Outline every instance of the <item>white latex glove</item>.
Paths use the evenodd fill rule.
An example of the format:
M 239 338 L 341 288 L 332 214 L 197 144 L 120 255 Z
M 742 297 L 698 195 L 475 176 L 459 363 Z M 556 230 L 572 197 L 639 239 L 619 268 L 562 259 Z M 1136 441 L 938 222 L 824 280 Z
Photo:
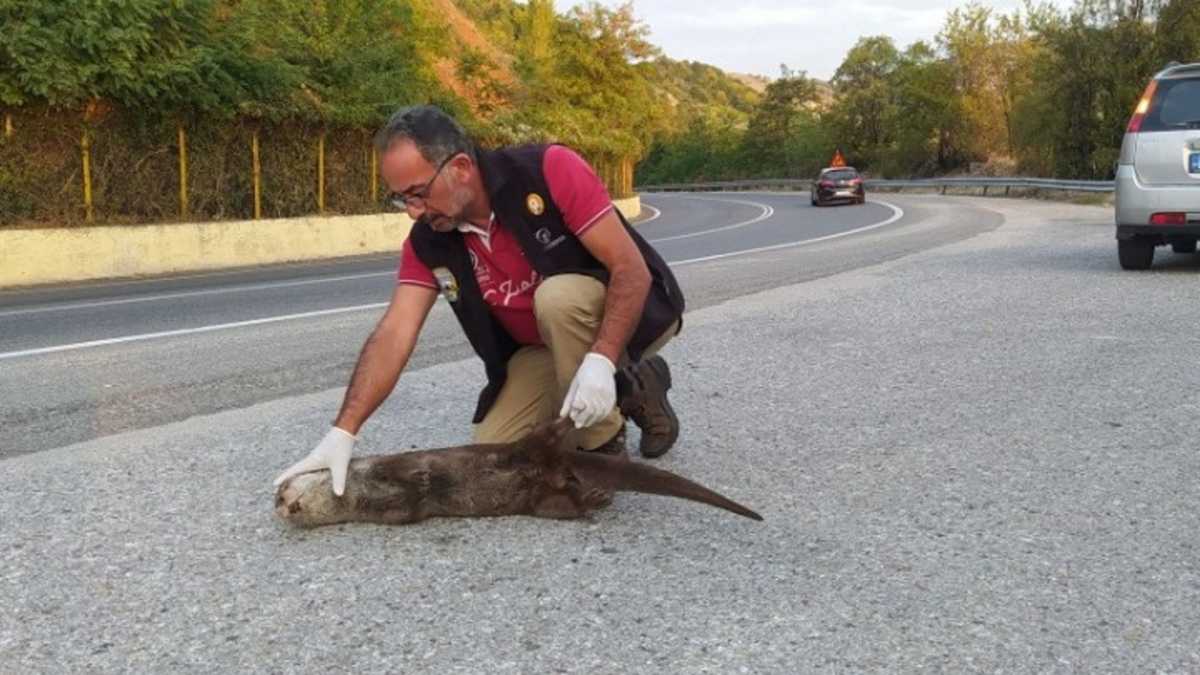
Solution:
M 342 496 L 344 492 L 348 466 L 357 438 L 349 433 L 337 427 L 333 427 L 310 454 L 284 471 L 273 483 L 276 488 L 289 478 L 300 474 L 329 468 L 332 475 L 332 487 L 335 495 Z
M 606 356 L 590 351 L 584 358 L 572 381 L 560 412 L 560 417 L 570 416 L 578 430 L 592 425 L 601 420 L 610 413 L 616 403 L 615 374 L 615 366 Z

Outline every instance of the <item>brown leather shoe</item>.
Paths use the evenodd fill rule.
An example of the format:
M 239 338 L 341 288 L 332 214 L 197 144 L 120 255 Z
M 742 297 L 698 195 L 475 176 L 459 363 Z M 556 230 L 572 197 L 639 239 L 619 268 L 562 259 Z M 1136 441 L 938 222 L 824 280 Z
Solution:
M 618 405 L 623 415 L 634 422 L 642 431 L 639 450 L 644 457 L 655 458 L 662 456 L 671 448 L 677 439 L 680 431 L 677 417 L 667 398 L 667 392 L 671 386 L 671 377 L 668 365 L 661 356 L 655 355 L 619 371 L 617 379 Z

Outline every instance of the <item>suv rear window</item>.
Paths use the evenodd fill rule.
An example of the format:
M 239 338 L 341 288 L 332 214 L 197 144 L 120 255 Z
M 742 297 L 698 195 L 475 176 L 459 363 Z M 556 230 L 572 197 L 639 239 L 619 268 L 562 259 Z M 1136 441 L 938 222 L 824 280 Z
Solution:
M 1160 79 L 1152 101 L 1140 130 L 1144 132 L 1149 131 L 1177 131 L 1183 129 L 1200 129 L 1200 77 L 1187 79 Z
M 840 169 L 823 173 L 821 177 L 822 179 L 835 180 L 850 180 L 858 177 L 857 171 L 853 169 Z

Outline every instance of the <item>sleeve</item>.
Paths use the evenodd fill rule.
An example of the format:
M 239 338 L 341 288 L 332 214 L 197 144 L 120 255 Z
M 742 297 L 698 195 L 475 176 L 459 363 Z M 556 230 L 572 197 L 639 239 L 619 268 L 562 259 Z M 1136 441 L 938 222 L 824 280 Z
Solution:
M 605 186 L 588 163 L 577 153 L 565 146 L 554 145 L 547 149 L 543 159 L 543 170 L 549 189 L 551 198 L 562 213 L 569 229 L 577 236 L 581 236 L 614 206 Z
M 439 288 L 431 271 L 419 258 L 415 252 L 410 239 L 406 238 L 402 251 L 397 274 L 397 284 L 412 284 L 437 289 Z

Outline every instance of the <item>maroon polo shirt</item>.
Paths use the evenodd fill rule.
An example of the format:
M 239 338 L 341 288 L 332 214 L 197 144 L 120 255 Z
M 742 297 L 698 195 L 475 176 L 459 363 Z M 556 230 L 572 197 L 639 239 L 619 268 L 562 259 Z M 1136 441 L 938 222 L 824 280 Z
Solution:
M 527 345 L 542 345 L 534 314 L 534 292 L 542 280 L 526 259 L 515 236 L 493 216 L 486 229 L 471 225 L 460 226 L 481 292 L 492 313 L 517 343 Z M 614 206 L 604 185 L 587 162 L 570 148 L 555 145 L 548 148 L 543 157 L 543 172 L 553 201 L 563 216 L 568 229 L 580 238 Z M 438 285 L 433 274 L 416 255 L 410 240 L 405 241 L 397 276 L 398 284 L 412 284 L 437 289 Z

